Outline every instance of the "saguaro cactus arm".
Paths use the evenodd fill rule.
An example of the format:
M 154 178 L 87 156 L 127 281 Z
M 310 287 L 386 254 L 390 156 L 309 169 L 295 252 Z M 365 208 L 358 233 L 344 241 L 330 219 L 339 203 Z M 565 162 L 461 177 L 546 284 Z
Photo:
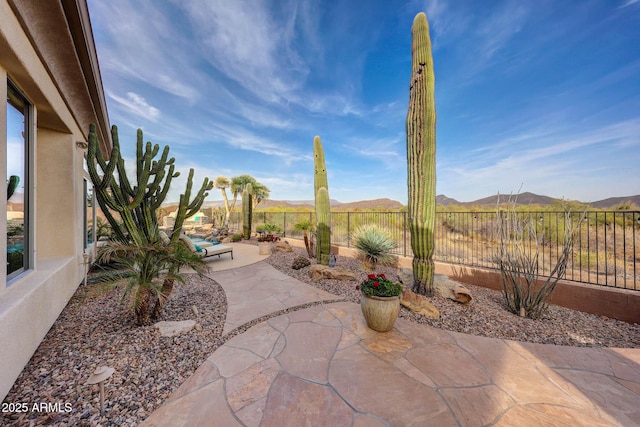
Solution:
M 409 225 L 411 234 L 411 244 L 413 252 L 414 292 L 428 296 L 433 293 L 433 284 L 434 268 L 433 257 L 435 241 L 434 235 L 435 223 L 436 172 L 435 167 L 436 132 L 435 81 L 428 22 L 425 14 L 421 12 L 415 16 L 412 28 L 412 66 L 409 107 L 406 121 L 407 143 Z

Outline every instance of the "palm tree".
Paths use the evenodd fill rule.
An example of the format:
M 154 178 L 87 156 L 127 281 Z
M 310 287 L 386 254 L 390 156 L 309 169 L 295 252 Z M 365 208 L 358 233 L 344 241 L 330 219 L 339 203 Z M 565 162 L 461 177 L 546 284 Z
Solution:
M 100 276 L 95 280 L 108 288 L 123 286 L 123 300 L 128 298 L 132 312 L 135 316 L 137 325 L 146 325 L 154 314 L 156 318 L 160 313 L 169 296 L 176 280 L 185 283 L 184 277 L 180 272 L 180 267 L 190 267 L 199 274 L 203 274 L 208 271 L 208 267 L 202 258 L 188 250 L 182 242 L 175 242 L 163 243 L 159 240 L 151 243 L 141 244 L 124 243 L 113 241 L 99 249 L 97 260 L 99 263 L 110 264 L 114 269 Z M 152 313 L 151 308 L 154 298 L 156 302 Z
M 311 258 L 315 257 L 314 245 L 313 238 L 313 226 L 310 220 L 303 220 L 294 225 L 294 230 L 297 231 L 302 232 L 306 249 L 309 257 Z M 311 240 L 309 237 L 311 234 Z
M 255 183 L 252 183 L 253 199 L 253 206 L 254 210 L 259 203 L 264 200 L 269 198 L 270 194 L 270 189 L 265 185 L 256 181 Z
M 224 201 L 226 213 L 225 222 L 224 226 L 227 226 L 229 221 L 232 209 L 230 208 L 229 203 L 228 197 L 226 191 L 227 188 L 231 187 L 231 181 L 227 177 L 223 176 L 219 176 L 215 179 L 214 184 L 215 188 L 221 189 L 222 196 Z M 235 205 L 235 199 L 234 202 Z

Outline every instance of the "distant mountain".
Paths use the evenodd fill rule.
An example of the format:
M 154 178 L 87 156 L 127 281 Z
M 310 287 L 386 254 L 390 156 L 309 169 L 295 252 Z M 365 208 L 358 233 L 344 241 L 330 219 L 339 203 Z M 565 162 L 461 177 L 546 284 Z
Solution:
M 491 196 L 469 202 L 461 202 L 443 195 L 436 196 L 436 202 L 443 206 L 459 205 L 464 206 L 495 206 L 498 202 L 505 203 L 511 199 L 518 205 L 531 205 L 548 206 L 563 200 L 546 196 L 540 195 L 529 192 L 522 193 L 511 195 L 507 194 L 503 194 Z M 636 206 L 640 206 L 640 195 L 624 197 L 614 197 L 589 203 L 584 202 L 580 202 L 588 205 L 594 208 L 609 209 L 624 203 L 632 204 Z
M 461 205 L 462 203 L 452 198 L 450 198 L 444 195 L 437 195 L 436 198 L 436 204 L 444 206 L 457 205 Z
M 380 199 L 368 200 L 355 202 L 345 203 L 339 203 L 332 207 L 339 210 L 352 210 L 359 209 L 363 210 L 380 208 L 385 209 L 394 210 L 402 208 L 403 206 L 400 202 L 386 198 L 382 198 Z
M 622 197 L 614 197 L 590 203 L 590 206 L 597 208 L 611 208 L 619 205 L 623 203 L 629 203 L 634 205 L 639 208 L 640 204 L 640 195 L 634 195 L 636 196 Z
M 498 202 L 503 203 L 512 202 L 518 205 L 542 205 L 540 206 L 550 205 L 559 200 L 557 199 L 528 192 L 511 195 L 505 194 L 499 194 L 487 197 L 470 202 L 463 203 L 463 205 L 491 205 L 495 206 Z

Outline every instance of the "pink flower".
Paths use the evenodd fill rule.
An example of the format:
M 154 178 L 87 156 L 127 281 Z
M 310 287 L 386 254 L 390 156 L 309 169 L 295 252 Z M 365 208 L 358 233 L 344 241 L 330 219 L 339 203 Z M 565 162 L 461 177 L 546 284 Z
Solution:
M 367 278 L 372 280 L 376 278 L 375 274 L 370 274 L 367 276 L 369 277 Z
M 360 286 L 358 285 L 356 285 L 356 290 L 360 290 Z
M 379 281 L 378 283 L 377 281 L 373 283 L 374 288 L 375 287 L 379 287 Z
M 376 276 L 383 279 L 386 279 L 385 275 L 382 273 L 381 273 Z

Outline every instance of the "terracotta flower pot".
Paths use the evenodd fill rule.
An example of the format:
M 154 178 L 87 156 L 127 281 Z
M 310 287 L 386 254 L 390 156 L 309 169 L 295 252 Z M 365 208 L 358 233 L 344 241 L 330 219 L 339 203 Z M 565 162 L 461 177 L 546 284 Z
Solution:
M 271 255 L 273 246 L 274 245 L 270 242 L 258 242 L 259 251 L 259 255 Z
M 361 309 L 368 327 L 379 332 L 386 332 L 391 330 L 398 316 L 400 309 L 400 296 L 388 297 L 369 296 L 362 293 L 361 302 Z

